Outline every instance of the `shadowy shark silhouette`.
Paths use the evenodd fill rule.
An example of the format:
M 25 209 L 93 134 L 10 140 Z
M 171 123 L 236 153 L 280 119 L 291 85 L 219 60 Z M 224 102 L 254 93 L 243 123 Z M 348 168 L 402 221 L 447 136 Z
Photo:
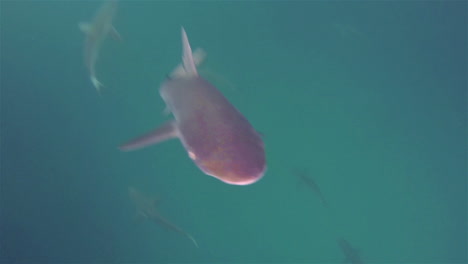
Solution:
M 228 100 L 218 89 L 198 74 L 196 57 L 192 51 L 186 32 L 182 26 L 181 30 L 182 44 L 182 67 L 178 66 L 161 85 L 159 91 L 162 98 L 166 104 L 166 109 L 175 117 L 154 130 L 124 144 L 119 147 L 121 151 L 131 151 L 139 149 L 171 139 L 178 138 L 186 150 L 189 156 L 201 171 L 207 175 L 212 176 L 225 183 L 236 185 L 248 185 L 259 181 L 264 175 L 267 169 L 264 145 L 262 138 L 247 119 Z
M 342 238 L 340 238 L 339 240 L 338 238 L 338 243 L 341 249 L 345 256 L 345 260 L 344 261 L 345 263 L 358 264 L 364 264 L 364 263 L 361 258 L 360 255 L 359 251 L 352 246 L 346 239 Z
M 296 170 L 292 172 L 295 175 L 308 187 L 317 195 L 320 200 L 320 201 L 324 207 L 328 208 L 328 204 L 318 185 L 313 178 L 309 176 L 306 170 Z
M 130 198 L 136 206 L 137 212 L 139 217 L 150 220 L 168 229 L 176 232 L 186 237 L 191 240 L 194 245 L 198 248 L 198 244 L 194 238 L 188 233 L 165 218 L 161 216 L 157 208 L 159 200 L 153 199 L 149 197 L 132 187 L 129 187 L 129 194 Z
M 109 0 L 104 2 L 91 22 L 80 22 L 79 25 L 80 30 L 85 34 L 84 59 L 88 70 L 90 79 L 93 85 L 100 94 L 103 84 L 97 79 L 95 67 L 99 54 L 102 44 L 109 34 L 115 39 L 121 41 L 122 39 L 119 33 L 114 27 L 112 23 L 117 11 L 118 1 L 116 0 Z

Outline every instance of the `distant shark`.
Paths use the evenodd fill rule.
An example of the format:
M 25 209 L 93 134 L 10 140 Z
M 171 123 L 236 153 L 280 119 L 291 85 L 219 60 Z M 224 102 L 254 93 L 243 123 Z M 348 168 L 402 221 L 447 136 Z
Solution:
M 204 173 L 229 184 L 240 185 L 246 185 L 254 183 L 262 178 L 266 170 L 266 161 L 263 141 L 260 135 L 249 122 L 222 94 L 218 89 L 199 75 L 196 67 L 197 63 L 196 56 L 192 52 L 185 29 L 182 27 L 182 63 L 162 84 L 159 91 L 166 104 L 166 109 L 174 115 L 174 120 L 170 120 L 153 131 L 120 146 L 120 150 L 127 151 L 138 149 L 170 139 L 176 138 L 180 139 L 189 156 Z
M 110 0 L 105 2 L 99 10 L 91 23 L 83 22 L 79 23 L 79 27 L 86 35 L 84 51 L 84 56 L 85 64 L 89 72 L 90 79 L 93 85 L 99 93 L 103 85 L 103 84 L 96 78 L 95 65 L 98 58 L 100 49 L 103 42 L 110 34 L 114 39 L 121 40 L 121 36 L 112 25 L 112 22 L 117 10 L 117 0 Z
M 324 207 L 328 207 L 328 203 L 325 198 L 320 189 L 318 185 L 313 178 L 309 176 L 305 170 L 297 170 L 293 172 L 296 176 L 298 176 L 300 180 L 312 190 L 319 198 L 321 202 Z
M 188 233 L 183 230 L 160 215 L 159 211 L 157 209 L 158 204 L 158 200 L 152 199 L 132 187 L 129 187 L 129 194 L 130 198 L 134 203 L 136 205 L 138 216 L 156 223 L 168 229 L 176 232 L 190 239 L 195 246 L 198 247 L 198 244 L 194 238 Z
M 358 250 L 352 247 L 350 243 L 346 240 L 342 238 L 340 238 L 339 240 L 338 238 L 338 243 L 341 249 L 345 256 L 345 260 L 344 261 L 345 263 L 358 264 L 364 264 L 360 256 L 360 254 Z

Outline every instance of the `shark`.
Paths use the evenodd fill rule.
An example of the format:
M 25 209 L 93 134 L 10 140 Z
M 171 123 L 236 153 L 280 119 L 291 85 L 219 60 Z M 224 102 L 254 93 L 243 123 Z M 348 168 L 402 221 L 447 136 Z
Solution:
M 114 27 L 112 23 L 117 11 L 117 0 L 109 0 L 103 3 L 103 4 L 96 14 L 92 22 L 80 22 L 79 25 L 80 30 L 86 35 L 84 47 L 84 59 L 89 75 L 91 81 L 93 85 L 99 93 L 103 85 L 97 78 L 95 67 L 102 44 L 106 38 L 110 35 L 115 39 L 120 40 L 122 39 L 120 35 Z
M 315 193 L 316 193 L 321 202 L 324 207 L 328 207 L 328 203 L 320 189 L 320 188 L 313 178 L 309 176 L 305 170 L 298 170 L 293 172 L 296 174 L 304 184 L 308 187 Z
M 238 111 L 218 89 L 198 74 L 196 65 L 201 61 L 201 56 L 193 53 L 185 30 L 181 26 L 182 46 L 182 62 L 163 82 L 160 87 L 159 92 L 166 105 L 166 110 L 173 115 L 174 119 L 167 121 L 154 130 L 124 144 L 119 147 L 121 151 L 129 151 L 138 149 L 162 142 L 169 139 L 177 138 L 181 141 L 189 156 L 203 173 L 212 176 L 225 183 L 235 185 L 248 185 L 256 182 L 262 178 L 266 170 L 266 161 L 264 145 L 262 138 L 247 119 Z
M 147 219 L 167 229 L 171 230 L 184 236 L 190 240 L 197 248 L 199 247 L 197 241 L 190 234 L 185 231 L 162 216 L 157 209 L 158 203 L 159 205 L 159 200 L 153 199 L 142 193 L 133 187 L 128 188 L 130 198 L 134 203 L 137 209 L 137 214 L 140 218 Z
M 338 243 L 341 249 L 345 256 L 345 260 L 344 261 L 345 263 L 358 264 L 362 264 L 364 263 L 361 258 L 358 250 L 354 248 L 353 247 L 346 239 L 340 238 L 339 240 L 338 238 Z

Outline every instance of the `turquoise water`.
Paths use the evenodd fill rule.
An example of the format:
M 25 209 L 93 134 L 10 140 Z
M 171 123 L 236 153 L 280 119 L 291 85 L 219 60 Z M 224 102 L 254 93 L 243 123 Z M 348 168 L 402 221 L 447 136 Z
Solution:
M 83 61 L 83 35 L 78 29 L 78 22 L 91 19 L 101 3 L 97 1 L 4 1 L 0 1 L 1 111 L 0 260 L 4 263 L 103 263 L 111 262 L 196 263 L 342 263 L 344 255 L 336 241 L 341 236 L 358 249 L 364 263 L 467 263 L 467 257 L 467 5 L 466 1 L 358 1 L 354 2 L 296 1 L 121 1 L 114 25 L 123 37 L 123 42 L 105 41 L 97 66 L 97 75 L 105 85 L 100 96 L 91 84 Z M 181 59 L 180 25 L 185 27 L 192 46 L 203 48 L 209 54 L 199 72 L 215 84 L 264 136 L 269 170 L 262 180 L 250 186 L 231 186 L 203 174 L 188 157 L 180 142 L 175 140 L 134 152 L 118 152 L 118 145 L 155 127 L 169 118 L 163 115 L 164 104 L 158 93 L 158 86 Z M 128 196 L 129 185 L 160 198 L 159 212 L 197 238 L 199 249 L 188 240 L 151 222 L 137 220 L 135 208 Z M 293 172 L 304 168 L 320 187 L 329 204 L 328 208 L 323 207 L 317 197 Z

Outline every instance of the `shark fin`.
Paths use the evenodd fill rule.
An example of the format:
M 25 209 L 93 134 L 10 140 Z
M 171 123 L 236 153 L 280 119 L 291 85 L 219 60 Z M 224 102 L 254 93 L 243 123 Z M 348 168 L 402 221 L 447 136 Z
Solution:
M 202 49 L 201 48 L 197 48 L 192 54 L 192 59 L 196 67 L 202 63 L 206 56 L 206 52 Z M 169 78 L 179 78 L 187 75 L 184 66 L 183 62 L 182 64 L 179 65 L 170 73 Z
M 198 249 L 199 247 L 197 241 L 189 234 L 187 232 L 186 235 L 192 242 Z
M 171 112 L 170 108 L 166 105 L 166 106 L 163 111 L 163 115 L 166 116 L 170 114 Z
M 109 33 L 111 35 L 112 39 L 116 40 L 117 41 L 122 41 L 122 38 L 120 34 L 115 28 L 116 27 L 112 26 Z
M 178 130 L 176 125 L 174 121 L 169 121 L 164 124 L 153 131 L 152 131 L 125 144 L 118 148 L 122 151 L 130 151 L 146 147 L 155 144 L 159 143 L 166 140 L 174 138 L 178 136 Z
M 90 33 L 90 32 L 92 29 L 92 25 L 90 23 L 84 22 L 80 22 L 78 25 L 79 29 L 84 33 L 86 34 Z
M 192 50 L 189 43 L 187 35 L 183 27 L 181 29 L 182 36 L 182 40 L 183 52 L 182 59 L 185 72 L 188 76 L 196 76 L 198 75 L 196 67 L 194 61 L 192 53 Z

